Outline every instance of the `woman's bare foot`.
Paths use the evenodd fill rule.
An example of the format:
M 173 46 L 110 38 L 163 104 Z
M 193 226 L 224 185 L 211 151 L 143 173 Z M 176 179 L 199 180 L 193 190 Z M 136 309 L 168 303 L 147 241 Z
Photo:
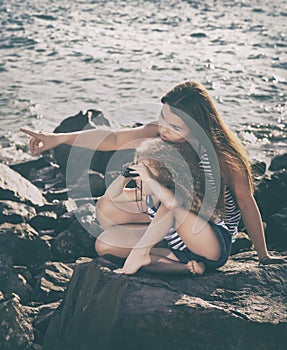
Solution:
M 198 262 L 194 260 L 190 260 L 192 261 L 187 262 L 186 266 L 189 271 L 194 275 L 201 275 L 205 272 L 206 268 L 205 264 L 202 262 Z

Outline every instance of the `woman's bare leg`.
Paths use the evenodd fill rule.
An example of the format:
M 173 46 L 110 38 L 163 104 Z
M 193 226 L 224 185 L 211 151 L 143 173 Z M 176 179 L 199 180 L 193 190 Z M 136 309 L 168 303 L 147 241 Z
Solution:
M 132 223 L 136 223 L 149 224 L 150 220 L 147 214 L 143 213 L 140 213 L 138 207 L 137 209 L 136 203 L 115 203 L 111 201 L 104 197 L 101 197 L 98 201 L 96 207 L 96 212 L 97 218 L 102 227 L 106 230 L 116 225 L 120 225 Z

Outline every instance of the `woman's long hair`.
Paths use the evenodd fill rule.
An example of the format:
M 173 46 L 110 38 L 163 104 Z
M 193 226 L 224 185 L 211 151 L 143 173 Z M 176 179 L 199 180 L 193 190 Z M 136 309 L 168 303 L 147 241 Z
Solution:
M 192 131 L 192 126 L 189 125 L 192 119 L 200 126 L 212 144 L 220 167 L 220 182 L 218 186 L 219 197 L 216 208 L 224 212 L 225 208 L 224 194 L 226 185 L 230 182 L 230 170 L 241 171 L 245 172 L 249 180 L 250 185 L 253 191 L 252 175 L 250 163 L 246 152 L 238 139 L 229 129 L 223 121 L 214 103 L 206 90 L 202 85 L 192 81 L 188 81 L 178 85 L 169 91 L 166 95 L 162 97 L 161 102 L 170 106 L 172 111 L 179 116 Z

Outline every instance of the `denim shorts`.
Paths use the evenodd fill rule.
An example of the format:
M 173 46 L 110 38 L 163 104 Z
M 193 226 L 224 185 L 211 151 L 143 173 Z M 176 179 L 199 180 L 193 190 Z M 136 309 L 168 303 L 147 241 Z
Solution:
M 194 253 L 186 247 L 183 250 L 173 249 L 170 246 L 169 248 L 173 253 L 177 257 L 181 263 L 186 263 L 189 261 L 194 260 L 198 262 L 204 262 L 207 271 L 211 271 L 216 269 L 224 265 L 227 261 L 230 255 L 231 249 L 231 236 L 229 231 L 223 227 L 215 224 L 211 222 L 209 222 L 215 233 L 219 243 L 221 250 L 221 254 L 218 260 L 214 261 L 215 260 L 210 260 L 204 257 Z

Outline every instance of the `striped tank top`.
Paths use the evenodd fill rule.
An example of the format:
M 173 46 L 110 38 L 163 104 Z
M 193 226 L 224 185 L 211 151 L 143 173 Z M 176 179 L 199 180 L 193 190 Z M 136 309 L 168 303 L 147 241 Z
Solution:
M 223 227 L 229 231 L 233 242 L 235 241 L 235 236 L 238 231 L 238 225 L 241 218 L 241 213 L 229 187 L 226 187 L 225 192 L 225 202 L 226 210 L 224 215 L 221 220 L 215 223 L 215 224 Z M 214 195 L 214 199 L 217 200 L 217 195 L 216 186 L 213 174 L 207 153 L 204 153 L 201 158 L 199 163 L 199 167 L 204 173 L 206 177 L 206 183 L 208 183 L 211 194 Z M 172 249 L 181 251 L 187 247 L 174 228 L 171 228 L 164 238 Z M 152 197 L 150 195 L 146 196 L 146 201 L 147 211 L 149 215 L 150 219 L 153 219 L 161 203 L 159 202 L 156 207 L 153 202 Z
M 233 238 L 238 231 L 238 225 L 241 218 L 241 213 L 239 208 L 237 204 L 229 187 L 226 185 L 225 194 L 225 212 L 220 221 L 215 223 L 218 225 L 224 226 L 230 233 Z M 211 195 L 214 196 L 214 199 L 217 200 L 217 195 L 216 186 L 214 178 L 209 159 L 207 153 L 204 153 L 201 158 L 199 163 L 199 167 L 204 173 L 206 177 L 206 182 L 210 187 Z

